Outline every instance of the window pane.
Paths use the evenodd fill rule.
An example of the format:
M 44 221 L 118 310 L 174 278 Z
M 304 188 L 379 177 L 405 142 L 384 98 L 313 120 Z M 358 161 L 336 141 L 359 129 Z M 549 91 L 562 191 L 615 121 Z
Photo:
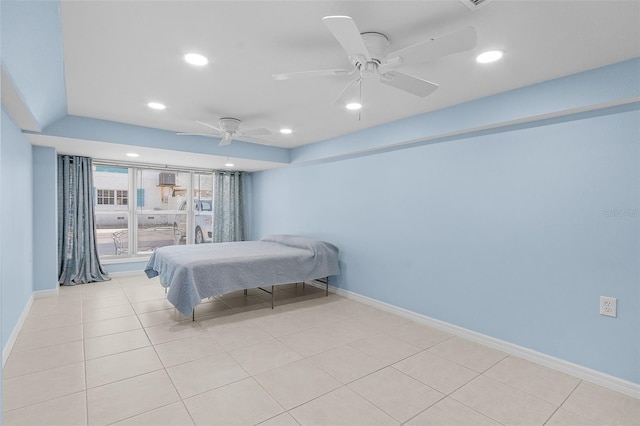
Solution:
M 149 253 L 159 247 L 177 244 L 185 244 L 178 229 L 180 223 L 186 223 L 186 210 L 178 210 L 186 197 L 190 173 L 156 170 L 137 170 L 137 184 L 136 195 L 143 194 L 142 200 L 138 199 L 136 203 L 136 210 L 138 226 L 137 231 L 137 241 L 138 253 Z
M 212 225 L 213 213 L 212 205 L 213 197 L 213 174 L 208 174 L 194 173 L 193 190 L 194 207 L 193 210 L 194 217 L 192 231 L 194 238 L 194 243 L 199 244 L 199 243 L 212 242 L 212 233 L 213 229 Z
M 97 243 L 99 256 L 123 256 L 128 255 L 128 205 L 115 203 L 115 193 L 128 193 L 128 168 L 93 165 L 93 175 L 95 191 L 94 201 L 95 207 Z

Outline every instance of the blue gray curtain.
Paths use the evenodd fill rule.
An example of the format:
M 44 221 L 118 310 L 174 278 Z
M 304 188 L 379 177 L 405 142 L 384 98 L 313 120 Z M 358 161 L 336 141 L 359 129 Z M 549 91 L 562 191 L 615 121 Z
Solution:
M 91 282 L 104 281 L 111 279 L 100 264 L 97 251 L 93 194 L 92 160 L 86 157 L 58 155 L 58 260 L 59 264 L 58 275 L 58 282 L 62 285 L 72 285 Z
M 223 242 L 242 241 L 246 240 L 245 205 L 246 182 L 247 176 L 246 172 L 226 172 L 218 171 L 214 173 L 214 187 L 213 242 Z

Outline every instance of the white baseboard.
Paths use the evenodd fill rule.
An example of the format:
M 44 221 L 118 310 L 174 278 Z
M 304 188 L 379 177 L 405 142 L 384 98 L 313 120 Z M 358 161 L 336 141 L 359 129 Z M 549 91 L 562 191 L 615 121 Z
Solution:
M 4 368 L 10 354 L 20 332 L 27 318 L 29 312 L 34 300 L 34 291 L 30 296 L 17 322 L 4 347 L 2 353 L 2 367 Z M 44 290 L 48 292 L 50 290 Z
M 59 286 L 55 286 L 57 287 L 54 289 L 42 290 L 34 291 L 33 294 L 33 298 L 36 299 L 51 297 L 58 296 L 59 294 Z
M 567 374 L 635 398 L 640 398 L 640 385 L 576 364 L 539 352 L 442 321 L 352 292 L 329 285 L 329 291 L 339 295 L 380 309 L 458 336 L 509 354 Z M 310 284 L 324 289 L 324 284 L 314 282 Z

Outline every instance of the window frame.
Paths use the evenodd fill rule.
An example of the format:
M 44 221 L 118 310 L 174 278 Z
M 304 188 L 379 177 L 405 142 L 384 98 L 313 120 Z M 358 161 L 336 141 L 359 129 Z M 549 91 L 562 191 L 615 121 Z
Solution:
M 128 232 L 126 254 L 100 255 L 101 262 L 106 264 L 115 263 L 124 263 L 134 261 L 142 261 L 148 259 L 152 252 L 139 252 L 138 241 L 138 214 L 149 214 L 153 210 L 144 210 L 138 204 L 139 191 L 145 188 L 138 188 L 139 180 L 139 171 L 150 170 L 164 172 L 187 173 L 189 174 L 186 192 L 186 210 L 163 210 L 161 214 L 186 214 L 186 230 L 194 228 L 195 215 L 193 190 L 194 184 L 194 177 L 199 174 L 211 175 L 212 181 L 211 192 L 213 192 L 214 169 L 205 169 L 159 166 L 144 164 L 114 162 L 94 159 L 93 162 L 94 166 L 109 166 L 127 169 L 128 177 L 128 190 L 97 189 L 94 182 L 96 205 L 127 206 L 127 234 Z M 112 204 L 98 204 L 98 191 L 106 191 L 113 193 Z M 193 232 L 186 232 L 186 245 L 194 244 L 194 237 Z M 124 192 L 123 197 L 127 204 L 117 204 L 118 192 Z M 117 214 L 112 212 L 99 212 L 106 215 Z M 125 213 L 124 209 L 116 213 L 120 215 Z M 152 212 L 158 214 L 157 210 Z M 148 196 L 144 193 L 143 197 Z

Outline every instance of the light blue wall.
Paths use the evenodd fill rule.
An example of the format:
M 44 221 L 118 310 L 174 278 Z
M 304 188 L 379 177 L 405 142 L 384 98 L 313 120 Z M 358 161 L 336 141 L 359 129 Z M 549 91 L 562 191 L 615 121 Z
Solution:
M 269 233 L 297 233 L 334 242 L 341 250 L 342 275 L 332 282 L 338 287 L 640 384 L 640 250 L 639 201 L 640 187 L 640 144 L 638 126 L 640 115 L 637 102 L 629 107 L 575 115 L 558 120 L 545 121 L 519 129 L 507 129 L 372 154 L 254 173 L 254 239 Z M 618 318 L 600 317 L 598 310 L 600 295 L 618 297 Z M 614 65 L 611 73 L 634 91 L 638 83 L 634 65 L 621 76 Z M 341 139 L 358 147 L 366 146 L 371 133 L 365 131 Z M 531 101 L 518 91 L 502 95 L 516 108 Z M 432 116 L 451 121 L 462 120 L 453 107 L 447 117 L 438 112 L 420 117 L 427 123 Z M 474 102 L 479 111 L 492 109 L 491 100 Z M 579 74 L 586 92 L 593 83 Z M 338 151 L 330 148 L 317 158 Z M 556 80 L 547 84 L 561 90 Z M 548 99 L 551 112 L 558 106 Z M 535 115 L 545 112 L 538 104 Z M 606 68 L 593 75 L 607 75 Z M 415 135 L 414 127 L 405 130 Z
M 33 205 L 34 209 L 33 224 L 33 248 L 34 252 L 33 291 L 48 290 L 54 290 L 58 288 L 57 276 L 58 272 L 57 255 L 57 156 L 55 148 L 34 146 L 33 151 Z
M 68 116 L 43 129 L 42 134 L 69 138 L 82 140 L 88 140 L 179 151 L 225 156 L 283 163 L 290 163 L 290 153 L 288 149 L 236 141 L 228 146 L 221 147 L 216 143 L 212 143 L 211 138 L 197 136 L 186 138 L 177 135 L 173 132 L 128 124 L 77 116 Z
M 0 242 L 2 256 L 0 260 L 0 281 L 2 296 L 2 348 L 4 348 L 32 294 L 33 282 L 33 234 L 32 229 L 33 221 L 32 148 L 29 142 L 20 131 L 3 109 L 2 116 L 0 153 L 1 169 L 0 192 L 2 196 L 2 203 L 0 207 L 0 223 L 2 238 Z
M 43 128 L 67 114 L 67 105 L 64 72 L 62 36 L 60 17 L 60 4 L 58 0 L 43 1 L 21 0 L 1 0 L 0 5 L 2 12 L 1 16 L 2 38 L 2 66 L 9 75 L 38 124 Z

